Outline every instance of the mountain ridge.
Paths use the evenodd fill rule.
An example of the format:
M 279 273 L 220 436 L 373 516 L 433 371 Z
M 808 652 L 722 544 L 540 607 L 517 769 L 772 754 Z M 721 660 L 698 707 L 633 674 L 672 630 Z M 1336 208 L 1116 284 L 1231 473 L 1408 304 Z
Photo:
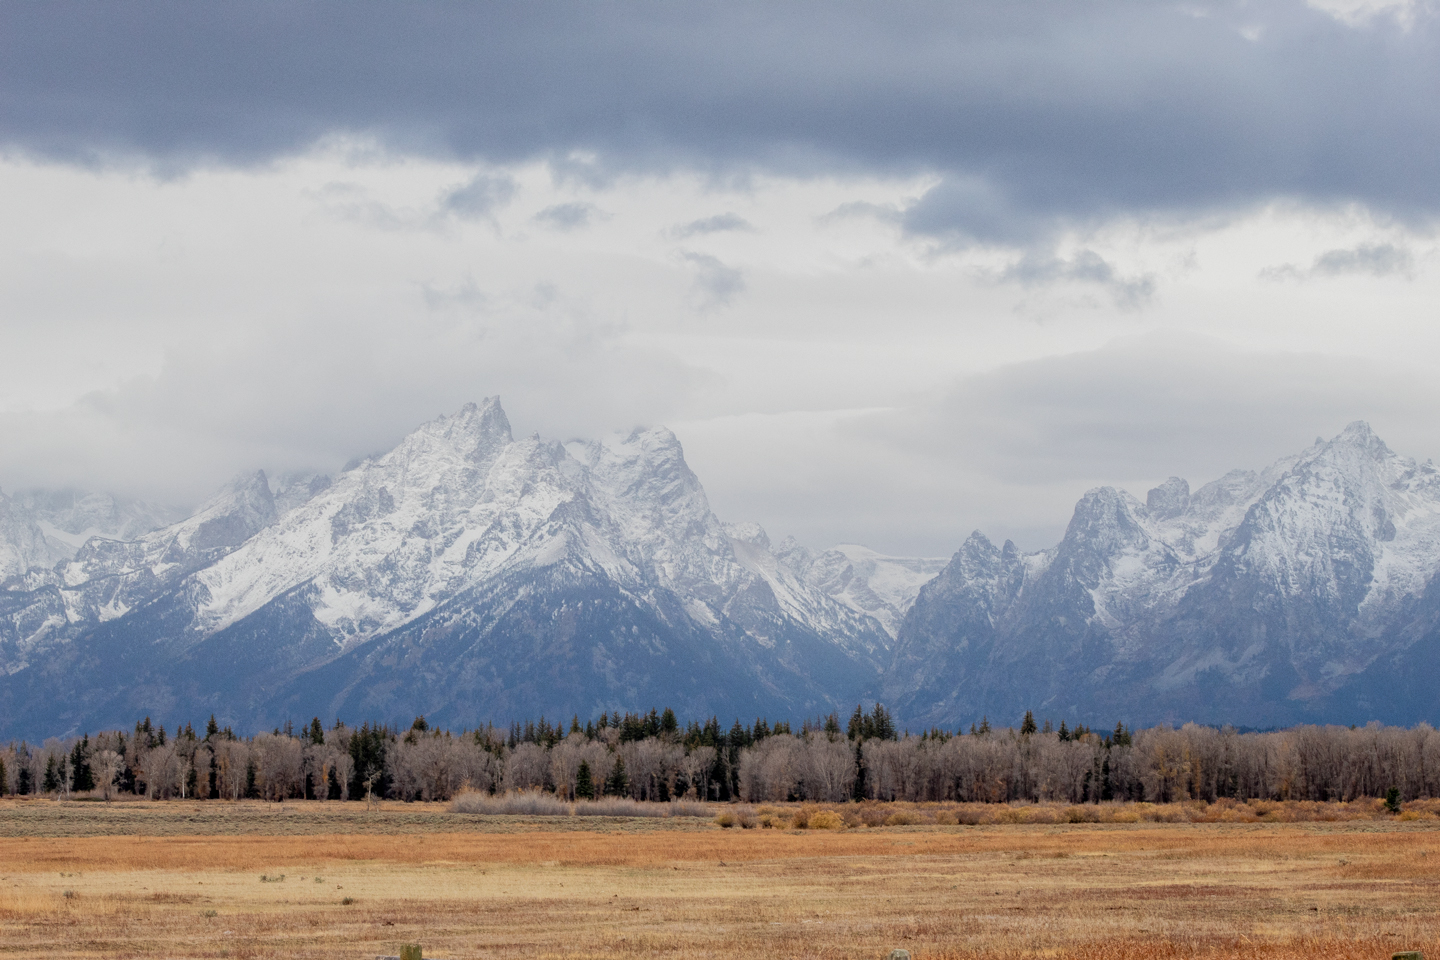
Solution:
M 883 698 L 902 722 L 953 726 L 986 718 L 1012 723 L 1026 710 L 1086 723 L 1189 721 L 1265 726 L 1298 722 L 1437 719 L 1437 691 L 1417 678 L 1440 676 L 1440 475 L 1432 464 L 1396 455 L 1362 420 L 1258 471 L 1235 470 L 1196 489 L 1174 476 L 1139 498 L 1112 486 L 1086 490 L 1056 546 L 1027 553 L 974 532 L 949 559 L 891 557 L 853 544 L 817 551 L 788 538 L 775 545 L 759 524 L 721 522 L 673 433 L 661 426 L 570 444 L 514 435 L 497 397 L 423 423 L 388 451 L 360 459 L 337 476 L 243 474 L 189 516 L 165 524 L 155 508 L 82 495 L 0 494 L 0 622 L 0 728 L 25 735 L 81 730 L 166 710 L 264 729 L 296 716 L 333 715 L 400 723 L 417 714 L 460 725 L 532 715 L 592 714 L 671 703 L 696 712 L 800 718 Z M 83 530 L 98 515 L 131 534 L 56 546 L 43 523 Z

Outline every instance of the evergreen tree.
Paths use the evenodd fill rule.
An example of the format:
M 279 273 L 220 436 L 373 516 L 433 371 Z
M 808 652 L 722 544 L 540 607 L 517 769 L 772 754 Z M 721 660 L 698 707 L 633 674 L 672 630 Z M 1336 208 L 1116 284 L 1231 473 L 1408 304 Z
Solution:
M 672 709 L 667 707 L 661 716 L 660 721 L 660 733 L 669 736 L 674 736 L 678 735 L 679 729 L 677 717 Z
M 309 730 L 309 741 L 315 745 L 324 745 L 325 739 L 323 727 L 317 716 L 313 718 Z
M 1034 719 L 1032 711 L 1027 710 L 1024 716 L 1020 730 L 1021 736 L 1028 736 L 1033 734 L 1038 730 Z
M 623 796 L 629 793 L 629 781 L 625 769 L 623 758 L 617 757 L 614 767 L 606 781 L 604 790 L 605 794 L 615 796 Z
M 856 775 L 852 789 L 852 799 L 856 801 L 864 800 L 866 792 L 866 768 L 863 757 L 862 741 L 857 739 L 855 743 L 855 759 Z M 857 707 L 857 714 L 860 712 Z
M 33 785 L 31 772 L 28 765 L 22 761 L 17 776 L 17 782 L 16 795 L 29 795 L 32 791 Z
M 1067 742 L 1071 740 L 1071 736 L 1070 732 L 1067 728 L 1066 722 L 1063 719 L 1058 731 L 1058 739 L 1062 742 Z
M 991 726 L 988 720 L 988 715 L 982 715 L 982 720 L 977 732 L 978 735 L 983 736 L 988 735 L 991 731 Z
M 877 702 L 869 715 L 870 725 L 870 731 L 869 736 L 884 740 L 898 740 L 898 733 L 892 718 L 882 703 Z
M 572 723 L 570 729 L 570 733 L 581 733 L 582 729 L 578 720 L 578 714 L 572 715 Z
M 60 780 L 55 758 L 52 754 L 48 759 L 42 783 L 42 793 L 58 793 L 61 787 Z
M 840 730 L 838 719 L 838 715 L 833 712 L 826 716 L 823 729 L 828 739 L 833 741 L 839 738 Z
M 863 735 L 865 722 L 865 716 L 862 707 L 858 703 L 847 725 L 847 738 L 851 740 L 863 739 Z
M 257 780 L 257 769 L 253 760 L 247 763 L 246 774 L 246 783 L 244 796 L 251 799 L 258 798 L 259 794 Z
M 71 755 L 72 777 L 72 789 L 76 792 L 83 792 L 93 790 L 96 786 L 91 766 L 89 762 L 90 749 L 87 734 L 81 741 L 77 741 Z
M 213 741 L 219 733 L 219 726 L 213 713 L 212 713 L 207 724 L 206 731 L 206 735 L 205 739 L 208 741 Z
M 587 761 L 582 760 L 577 772 L 577 778 L 575 792 L 576 798 L 587 799 L 595 799 L 595 789 L 592 776 L 592 772 Z
M 8 786 L 8 782 L 7 773 L 3 758 L 0 758 L 0 798 L 6 794 Z

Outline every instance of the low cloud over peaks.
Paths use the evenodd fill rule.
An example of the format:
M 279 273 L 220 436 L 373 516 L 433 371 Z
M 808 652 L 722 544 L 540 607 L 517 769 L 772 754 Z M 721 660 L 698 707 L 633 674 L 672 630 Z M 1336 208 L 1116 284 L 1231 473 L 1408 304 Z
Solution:
M 1377 277 L 1413 277 L 1415 270 L 1415 257 L 1407 246 L 1386 242 L 1382 243 L 1364 243 L 1351 248 L 1333 249 L 1318 255 L 1309 267 L 1300 268 L 1291 264 L 1263 270 L 1260 277 L 1271 280 L 1298 280 L 1356 275 L 1365 275 Z

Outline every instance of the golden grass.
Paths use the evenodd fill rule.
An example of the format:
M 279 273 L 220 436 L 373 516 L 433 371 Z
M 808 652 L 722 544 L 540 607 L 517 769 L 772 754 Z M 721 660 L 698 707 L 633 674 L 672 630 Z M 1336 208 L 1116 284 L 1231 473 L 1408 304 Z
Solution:
M 920 960 L 1037 957 L 1154 960 L 1243 956 L 1281 960 L 1383 957 L 1404 948 L 1440 955 L 1440 825 L 1430 820 L 1345 822 L 925 825 L 842 829 L 725 829 L 699 821 L 658 830 L 640 821 L 502 824 L 454 815 L 447 833 L 425 820 L 411 833 L 404 818 L 435 813 L 388 806 L 370 819 L 371 833 L 293 833 L 297 815 L 318 831 L 327 822 L 323 812 L 266 814 L 241 805 L 211 804 L 204 818 L 233 814 L 248 836 L 0 836 L 0 956 L 95 957 L 372 957 L 416 940 L 434 957 L 644 958 L 880 958 L 900 946 Z M 114 815 L 129 830 L 139 816 L 166 830 L 194 814 L 189 804 L 150 804 Z M 0 835 L 39 822 L 16 818 L 17 805 L 0 803 Z M 255 833 L 253 819 L 271 814 L 277 833 Z M 104 811 L 72 804 L 73 816 L 104 820 Z M 794 811 L 781 805 L 752 815 L 792 818 Z M 44 821 L 62 833 L 64 809 Z M 348 824 L 342 809 L 328 823 Z

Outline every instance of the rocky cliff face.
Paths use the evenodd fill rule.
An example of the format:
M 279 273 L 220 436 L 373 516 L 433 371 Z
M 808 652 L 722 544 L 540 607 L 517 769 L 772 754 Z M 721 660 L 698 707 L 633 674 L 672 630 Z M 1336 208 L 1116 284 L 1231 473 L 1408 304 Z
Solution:
M 1386 698 L 1375 690 L 1374 671 L 1413 661 L 1420 667 L 1434 631 L 1434 584 L 1440 563 L 1440 475 L 1433 465 L 1397 456 L 1362 422 L 1341 433 L 1259 473 L 1234 472 L 1193 492 L 1177 477 L 1149 492 L 1145 504 L 1114 488 L 1093 489 L 1080 501 L 1062 542 L 1051 550 L 1022 557 L 1010 543 L 997 549 L 977 531 L 936 579 L 924 587 L 901 629 L 883 691 L 902 715 L 921 721 L 967 722 L 986 714 L 1006 722 L 1027 709 L 1090 722 L 1188 720 L 1266 725 L 1308 720 L 1435 719 L 1437 691 Z

